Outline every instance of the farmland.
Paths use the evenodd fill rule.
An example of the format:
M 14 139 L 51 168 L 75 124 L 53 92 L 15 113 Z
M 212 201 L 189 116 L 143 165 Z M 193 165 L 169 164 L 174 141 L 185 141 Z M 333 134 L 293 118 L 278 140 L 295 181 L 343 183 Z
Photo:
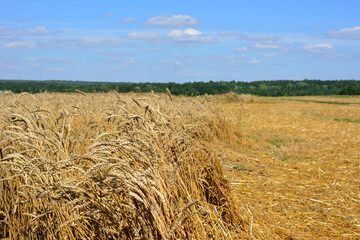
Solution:
M 354 239 L 360 238 L 360 98 L 328 96 L 318 97 L 261 97 L 231 94 L 194 97 L 173 96 L 169 94 L 138 93 L 120 94 L 115 92 L 103 93 L 79 93 L 0 94 L 1 199 L 0 206 L 0 237 L 13 239 L 22 238 L 75 239 L 79 238 L 120 239 Z
M 360 230 L 360 181 L 360 130 L 359 125 L 360 113 L 359 98 L 319 97 L 295 97 L 293 98 L 258 98 L 256 102 L 240 105 L 231 103 L 225 105 L 226 118 L 241 130 L 242 139 L 236 147 L 223 148 L 224 164 L 228 178 L 233 184 L 233 191 L 238 200 L 240 205 L 245 206 L 251 211 L 253 219 L 253 231 L 258 232 L 257 239 L 358 239 Z

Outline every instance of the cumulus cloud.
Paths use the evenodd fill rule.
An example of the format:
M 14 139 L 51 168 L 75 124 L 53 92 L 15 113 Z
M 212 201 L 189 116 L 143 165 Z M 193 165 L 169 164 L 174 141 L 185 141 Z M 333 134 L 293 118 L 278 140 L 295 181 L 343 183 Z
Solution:
M 331 38 L 348 39 L 360 39 L 360 26 L 355 26 L 357 27 L 349 28 L 345 28 L 338 30 L 332 30 L 327 33 L 327 36 Z
M 308 44 L 310 45 L 303 46 L 302 49 L 303 50 L 310 53 L 319 54 L 327 54 L 334 53 L 336 51 L 331 44 Z
M 125 18 L 119 21 L 119 22 L 124 23 L 131 23 L 136 22 L 136 19 L 132 17 L 127 17 L 129 18 Z
M 173 30 L 168 33 L 168 36 L 171 37 L 175 37 L 192 36 L 197 36 L 202 34 L 200 31 L 193 29 L 188 28 L 190 29 L 180 30 Z
M 199 25 L 201 22 L 195 18 L 191 16 L 187 15 L 162 15 L 160 16 L 156 16 L 149 19 L 144 22 L 144 24 L 148 26 L 165 27 L 191 27 Z
M 9 28 L 2 26 L 0 26 L 0 32 L 2 35 L 11 36 L 16 36 L 35 35 L 47 35 L 52 34 L 55 32 L 45 29 L 47 28 L 38 26 L 34 28 L 22 29 Z
M 360 55 L 348 55 L 340 53 L 330 44 L 320 43 L 322 44 L 310 44 L 302 47 L 301 49 L 306 52 L 309 53 L 318 55 L 321 58 L 328 60 L 356 60 L 360 59 Z
M 149 42 L 160 44 L 185 44 L 189 45 L 197 43 L 211 43 L 217 41 L 210 36 L 206 36 L 201 32 L 191 28 L 181 30 L 172 30 L 168 32 L 168 33 L 164 35 L 160 35 L 155 32 L 131 32 L 125 36 L 129 39 L 151 41 Z
M 215 39 L 209 36 L 207 36 L 203 35 L 200 31 L 190 28 L 183 30 L 171 30 L 167 35 L 168 38 L 174 41 L 179 42 L 201 42 L 206 43 L 215 42 Z
M 104 15 L 106 16 L 114 16 L 114 13 L 110 12 L 109 12 Z
M 277 36 L 269 34 L 250 34 L 238 32 L 230 31 L 222 31 L 218 32 L 218 34 L 219 36 L 234 37 L 238 40 L 258 41 L 274 41 L 279 39 Z

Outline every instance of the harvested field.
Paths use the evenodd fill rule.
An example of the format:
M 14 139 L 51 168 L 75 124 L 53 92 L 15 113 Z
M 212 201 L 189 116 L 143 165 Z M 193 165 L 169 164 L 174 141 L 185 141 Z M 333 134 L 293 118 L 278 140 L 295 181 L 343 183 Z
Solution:
M 263 98 L 231 94 L 193 98 L 172 96 L 163 94 L 87 94 L 80 92 L 72 94 L 0 94 L 0 144 L 1 152 L 0 175 L 0 237 L 12 239 L 36 238 L 61 239 L 84 239 L 88 238 L 107 239 L 360 239 L 360 98 L 310 97 Z
M 252 215 L 254 236 L 258 239 L 360 239 L 360 108 L 359 103 L 360 97 L 293 97 L 291 98 L 258 98 L 254 103 L 246 103 L 242 105 L 230 103 L 224 104 L 223 107 L 227 121 L 232 123 L 233 127 L 241 129 L 241 144 L 225 147 L 220 147 L 218 151 L 223 153 L 221 158 L 227 177 L 231 182 L 234 193 L 241 206 L 248 208 Z M 340 102 L 348 104 L 334 104 L 326 102 Z

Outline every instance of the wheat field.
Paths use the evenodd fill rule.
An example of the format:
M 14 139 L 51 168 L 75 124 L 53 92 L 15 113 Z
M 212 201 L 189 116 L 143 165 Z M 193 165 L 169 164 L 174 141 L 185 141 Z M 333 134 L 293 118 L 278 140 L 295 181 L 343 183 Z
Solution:
M 226 94 L 218 96 L 184 97 L 167 94 L 119 94 L 115 92 L 91 94 L 80 92 L 69 94 L 0 94 L 0 180 L 0 238 L 11 239 L 360 239 L 360 233 L 360 98 L 317 97 L 263 98 L 247 95 Z
M 242 207 L 248 208 L 253 219 L 253 230 L 255 239 L 360 239 L 360 97 L 335 97 L 326 97 L 256 98 L 250 102 L 242 104 L 227 103 L 223 105 L 225 119 L 232 124 L 233 128 L 241 129 L 241 141 L 235 145 L 222 145 L 219 150 L 223 156 L 218 157 L 222 162 L 227 178 L 231 182 L 234 194 Z

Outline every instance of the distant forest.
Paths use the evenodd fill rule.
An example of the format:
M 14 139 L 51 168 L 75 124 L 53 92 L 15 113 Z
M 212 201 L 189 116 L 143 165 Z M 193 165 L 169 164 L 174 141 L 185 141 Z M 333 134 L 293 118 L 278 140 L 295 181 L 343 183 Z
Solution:
M 177 83 L 172 82 L 166 83 L 148 83 L 108 82 L 61 81 L 55 80 L 42 81 L 22 80 L 0 80 L 0 91 L 11 91 L 15 93 L 26 92 L 33 93 L 46 92 L 74 92 L 76 89 L 84 92 L 106 92 L 114 90 L 118 92 L 164 92 L 168 89 L 175 95 L 181 95 L 194 96 L 208 94 L 221 94 L 230 92 L 234 92 L 240 94 L 252 94 L 262 96 L 294 96 L 317 95 L 360 95 L 360 81 L 356 80 L 305 80 L 300 81 L 286 80 L 262 81 L 247 82 L 235 81 L 219 81 L 199 82 Z

